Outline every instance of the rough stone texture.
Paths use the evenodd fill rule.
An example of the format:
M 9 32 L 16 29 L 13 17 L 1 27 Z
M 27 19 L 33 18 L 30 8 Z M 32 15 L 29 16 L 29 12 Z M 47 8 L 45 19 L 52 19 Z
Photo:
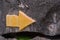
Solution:
M 54 35 L 59 34 L 57 33 L 57 30 L 59 28 L 58 26 L 59 26 L 59 23 L 57 23 L 57 22 L 55 23 L 55 21 L 58 21 L 60 17 L 58 16 L 60 14 L 57 12 L 57 10 L 60 10 L 59 6 L 60 7 L 59 3 L 60 4 L 59 2 L 60 2 L 59 0 L 56 1 L 54 0 L 54 1 L 52 1 L 50 0 L 48 1 L 48 0 L 32 0 L 32 1 L 31 0 L 24 0 L 24 4 L 28 5 L 28 7 L 29 9 L 25 9 L 23 10 L 26 14 L 36 20 L 36 23 L 34 23 L 29 26 L 24 31 L 33 31 L 33 32 L 39 32 L 46 35 L 54 36 Z M 54 18 L 54 16 L 56 12 L 56 17 Z M 58 5 L 58 6 L 57 5 Z M 56 18 L 57 17 L 57 18 Z
M 0 0 L 0 19 L 1 21 L 0 21 L 0 34 L 9 33 L 9 32 L 15 32 L 20 30 L 18 30 L 18 28 L 6 28 L 5 23 L 6 20 L 5 19 L 6 14 L 11 14 L 11 13 L 14 13 L 14 14 L 18 15 L 18 10 L 21 10 L 24 11 L 29 16 L 36 20 L 36 23 L 30 25 L 30 26 L 28 26 L 29 27 L 22 31 L 34 31 L 34 32 L 39 32 L 46 35 L 56 35 L 56 34 L 60 34 L 60 27 L 59 27 L 60 25 L 59 24 L 60 24 L 59 18 L 60 19 L 60 17 L 59 17 L 60 15 L 59 15 L 59 12 L 55 12 L 55 13 L 57 13 L 57 15 L 59 15 L 59 16 L 57 16 L 58 17 L 58 20 L 57 21 L 59 22 L 57 24 L 49 23 L 49 25 L 47 24 L 45 25 L 45 24 L 47 21 L 42 22 L 41 20 L 44 18 L 45 18 L 45 20 L 48 20 L 48 22 L 50 22 L 50 20 L 53 20 L 51 19 L 51 16 L 54 12 L 50 14 L 50 17 L 48 16 L 46 17 L 46 14 L 49 13 L 48 11 L 50 11 L 51 8 L 53 8 L 54 5 L 56 6 L 57 4 L 56 3 L 59 3 L 60 2 L 60 0 L 20 0 L 20 2 L 16 0 Z M 37 38 L 34 38 L 32 40 L 60 40 L 60 39 L 47 39 L 47 38 L 43 38 L 43 37 L 37 37 Z M 5 40 L 5 38 L 2 37 L 0 37 L 0 40 Z M 15 40 L 15 39 L 6 39 L 6 40 Z M 21 5 L 18 7 L 18 4 Z M 56 29 L 59 29 L 56 31 Z M 46 19 L 47 17 L 48 19 Z M 52 26 L 54 26 L 53 28 Z M 60 9 L 60 8 L 57 8 Z M 28 5 L 26 6 L 26 5 Z M 44 23 L 44 22 L 46 22 Z M 41 26 L 41 25 L 43 25 Z M 46 25 L 48 25 L 46 26 Z M 13 30 L 11 31 L 11 30 Z M 51 31 L 51 30 L 53 30 Z M 56 5 L 55 5 L 56 4 Z M 28 6 L 28 7 L 27 7 Z M 60 7 L 60 6 L 59 6 Z M 48 20 L 49 19 L 49 20 Z M 55 26 L 54 25 L 55 25 Z M 50 26 L 50 27 L 49 27 Z M 50 31 L 49 30 L 50 30 Z

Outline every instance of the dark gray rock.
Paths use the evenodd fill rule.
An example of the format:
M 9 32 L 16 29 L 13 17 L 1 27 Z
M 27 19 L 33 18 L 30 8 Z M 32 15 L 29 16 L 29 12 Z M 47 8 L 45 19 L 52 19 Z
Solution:
M 57 31 L 59 27 L 58 27 L 59 23 L 56 22 L 59 20 L 59 16 L 58 15 L 60 14 L 58 13 L 60 9 L 59 7 L 60 7 L 59 3 L 60 4 L 60 1 L 58 0 L 56 1 L 54 0 L 51 1 L 51 0 L 48 1 L 48 0 L 43 0 L 41 1 L 41 0 L 32 0 L 32 1 L 31 0 L 26 0 L 24 1 L 24 4 L 28 5 L 28 7 L 29 9 L 25 9 L 23 11 L 25 11 L 26 14 L 36 20 L 36 23 L 31 24 L 30 26 L 29 26 L 25 29 L 25 31 L 28 31 L 29 28 L 30 28 L 30 31 L 33 31 L 33 32 L 39 32 L 46 35 L 50 35 L 51 36 L 57 35 L 58 33 L 57 33 L 58 31 Z M 56 12 L 56 17 L 54 16 Z M 56 17 L 57 17 L 57 18 Z
M 45 35 L 54 36 L 54 35 L 60 34 L 60 25 L 59 24 L 60 24 L 60 13 L 59 10 L 60 10 L 60 0 L 19 0 L 17 1 L 17 0 L 0 0 L 0 19 L 1 21 L 0 21 L 0 34 L 10 33 L 9 32 L 16 32 L 16 29 L 18 32 L 19 30 L 17 30 L 18 28 L 17 29 L 16 28 L 9 28 L 8 29 L 6 28 L 6 20 L 5 19 L 6 19 L 6 16 L 7 14 L 10 14 L 12 13 L 18 15 L 18 10 L 21 10 L 24 11 L 29 16 L 36 20 L 36 22 L 30 25 L 25 29 L 23 31 L 30 31 L 30 32 L 33 31 L 33 32 L 39 32 Z M 53 15 L 56 14 L 56 16 Z M 13 29 L 13 31 L 11 31 Z M 28 5 L 26 6 L 26 5 Z M 20 6 L 19 5 L 20 5 Z M 28 6 L 28 7 L 27 7 Z M 7 31 L 6 31 L 7 30 Z M 55 40 L 55 39 L 54 40 Z

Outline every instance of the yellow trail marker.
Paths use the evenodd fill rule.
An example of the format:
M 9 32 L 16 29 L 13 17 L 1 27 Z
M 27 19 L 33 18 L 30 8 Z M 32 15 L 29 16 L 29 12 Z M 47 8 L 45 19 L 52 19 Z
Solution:
M 18 16 L 16 15 L 7 15 L 6 18 L 6 26 L 9 27 L 7 26 L 13 27 L 17 27 L 18 25 Z
M 19 27 L 19 30 L 23 30 L 24 28 L 29 27 L 27 26 L 35 22 L 35 20 L 34 20 L 25 14 L 24 12 L 20 11 L 19 10 L 19 15 L 18 16 L 16 15 L 7 15 L 6 18 L 6 26 L 9 27 Z
M 20 30 L 24 29 L 26 27 L 31 24 L 35 22 L 35 20 L 34 20 L 25 14 L 24 12 L 20 11 L 19 12 L 19 17 L 18 17 Z

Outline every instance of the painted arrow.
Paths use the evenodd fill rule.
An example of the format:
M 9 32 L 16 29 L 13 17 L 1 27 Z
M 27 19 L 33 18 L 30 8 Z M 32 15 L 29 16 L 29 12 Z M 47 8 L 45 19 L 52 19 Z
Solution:
M 23 30 L 24 28 L 29 27 L 27 26 L 33 23 L 36 22 L 35 20 L 25 14 L 24 12 L 20 11 L 19 10 L 19 15 L 6 15 L 6 26 L 9 27 L 19 27 L 19 30 Z

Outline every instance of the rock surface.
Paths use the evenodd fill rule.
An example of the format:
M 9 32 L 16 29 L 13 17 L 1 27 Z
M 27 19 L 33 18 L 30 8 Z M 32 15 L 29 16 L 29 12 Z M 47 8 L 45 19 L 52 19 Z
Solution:
M 60 13 L 59 15 L 60 11 L 59 13 L 60 7 L 59 3 L 60 5 L 60 0 L 17 0 L 19 1 L 15 0 L 0 0 L 0 21 L 1 19 L 0 24 L 0 34 L 2 34 L 12 32 L 16 32 L 16 30 L 19 31 L 18 28 L 6 28 L 5 23 L 6 23 L 5 16 L 6 18 L 6 14 L 14 13 L 14 14 L 18 15 L 18 10 L 22 10 L 23 11 L 29 16 L 36 20 L 36 23 L 32 24 L 29 26 L 27 26 L 29 27 L 23 30 L 24 31 L 28 31 L 26 30 L 30 31 L 39 32 L 46 35 L 51 35 L 49 36 L 54 35 L 52 36 L 59 34 L 60 34 L 60 24 L 59 26 L 60 22 Z M 39 38 L 35 39 L 32 40 L 37 40 L 38 39 L 39 40 L 60 40 L 60 39 L 51 39 L 43 38 L 37 37 Z M 53 14 L 55 14 L 58 16 L 54 17 L 57 19 L 55 21 Z M 1 40 L 6 40 L 4 39 L 6 38 L 2 38 L 0 37 Z M 5 39 L 7 40 L 11 40 L 11 39 Z M 12 40 L 15 40 L 13 38 Z M 57 5 L 58 5 L 58 6 L 57 7 Z M 55 7 L 55 8 L 54 9 L 54 7 Z M 52 11 L 51 12 L 51 10 L 52 10 Z M 15 12 L 16 12 L 16 13 L 15 14 Z M 49 14 L 48 15 L 48 13 L 49 13 Z M 56 17 L 57 17 L 58 18 L 56 18 Z M 12 30 L 12 31 L 11 32 L 11 30 Z

